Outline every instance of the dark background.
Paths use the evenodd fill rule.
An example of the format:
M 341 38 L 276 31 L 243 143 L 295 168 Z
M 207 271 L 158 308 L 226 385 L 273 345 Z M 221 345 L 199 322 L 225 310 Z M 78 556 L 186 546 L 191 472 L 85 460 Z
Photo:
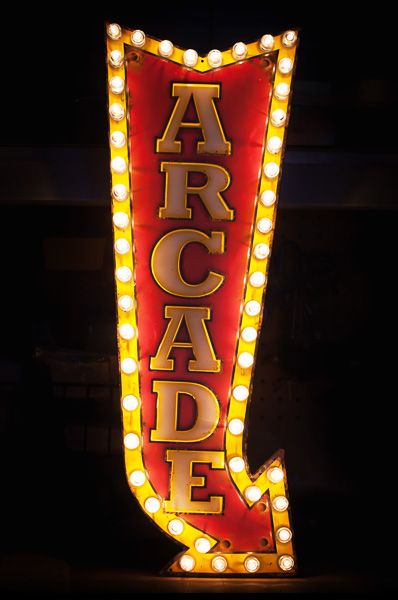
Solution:
M 275 9 L 256 2 L 230 12 L 220 4 L 164 4 L 160 9 L 137 3 L 113 12 L 95 8 L 87 15 L 77 3 L 9 12 L 2 24 L 2 80 L 0 146 L 1 271 L 0 354 L 1 497 L 0 578 L 11 589 L 79 590 L 86 572 L 92 573 L 91 588 L 101 589 L 98 573 L 129 571 L 154 574 L 179 550 L 142 515 L 125 482 L 121 439 L 116 354 L 113 264 L 108 169 L 104 23 L 108 19 L 203 53 L 294 27 L 302 28 L 275 238 L 249 425 L 248 455 L 253 471 L 279 447 L 285 448 L 300 574 L 310 581 L 338 581 L 337 590 L 373 588 L 382 591 L 390 587 L 395 567 L 395 389 L 396 357 L 395 314 L 396 244 L 398 224 L 396 182 L 396 37 L 394 24 L 382 4 L 350 14 L 345 4 Z

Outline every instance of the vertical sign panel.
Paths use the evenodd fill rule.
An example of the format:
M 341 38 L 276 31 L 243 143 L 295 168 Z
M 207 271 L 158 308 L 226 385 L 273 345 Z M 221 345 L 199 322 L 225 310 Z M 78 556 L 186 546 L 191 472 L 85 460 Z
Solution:
M 275 210 L 289 106 L 297 33 L 289 30 L 277 38 L 265 34 L 258 43 L 238 44 L 223 53 L 215 50 L 200 58 L 193 49 L 183 51 L 166 40 L 159 42 L 139 30 L 129 31 L 111 23 L 107 27 L 112 198 L 115 248 L 119 357 L 126 468 L 129 485 L 148 517 L 185 548 L 166 570 L 175 574 L 294 574 L 295 563 L 283 451 L 278 451 L 253 475 L 246 461 L 244 441 L 248 433 L 247 413 L 275 221 Z

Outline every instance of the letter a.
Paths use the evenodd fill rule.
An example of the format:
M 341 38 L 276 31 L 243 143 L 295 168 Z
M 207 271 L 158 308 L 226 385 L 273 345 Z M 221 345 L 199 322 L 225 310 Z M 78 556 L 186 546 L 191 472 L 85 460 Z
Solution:
M 153 370 L 173 370 L 175 359 L 169 358 L 170 353 L 173 348 L 191 348 L 196 360 L 189 360 L 188 365 L 188 370 L 192 372 L 219 372 L 221 367 L 221 361 L 216 357 L 205 322 L 210 319 L 210 307 L 178 306 L 171 306 L 167 305 L 165 308 L 165 318 L 170 319 L 169 323 L 159 346 L 155 357 L 151 357 L 150 362 L 150 368 Z M 183 321 L 185 321 L 190 340 L 186 341 L 175 341 Z
M 180 127 L 202 129 L 203 141 L 197 141 L 197 153 L 201 153 L 230 155 L 231 151 L 231 143 L 226 140 L 220 119 L 213 98 L 220 98 L 220 84 L 196 84 L 174 83 L 172 89 L 172 96 L 177 98 L 174 108 L 162 137 L 156 140 L 156 153 L 182 153 L 181 141 L 176 140 Z M 183 120 L 192 97 L 198 118 L 197 122 L 187 122 Z

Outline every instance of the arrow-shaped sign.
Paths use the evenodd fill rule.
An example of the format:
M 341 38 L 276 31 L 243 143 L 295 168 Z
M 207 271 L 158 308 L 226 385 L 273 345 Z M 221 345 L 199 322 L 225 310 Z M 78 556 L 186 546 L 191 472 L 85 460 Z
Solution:
M 176 48 L 168 41 L 149 38 L 140 30 L 129 31 L 111 23 L 107 27 L 111 164 L 118 317 L 118 332 L 126 467 L 129 484 L 145 512 L 167 533 L 186 547 L 167 570 L 172 573 L 219 574 L 294 574 L 295 568 L 283 452 L 279 451 L 254 475 L 250 474 L 243 441 L 247 431 L 247 411 L 275 220 L 275 209 L 298 33 L 292 30 L 274 38 L 268 34 L 253 44 L 239 43 L 223 53 L 215 50 L 200 58 L 195 51 Z

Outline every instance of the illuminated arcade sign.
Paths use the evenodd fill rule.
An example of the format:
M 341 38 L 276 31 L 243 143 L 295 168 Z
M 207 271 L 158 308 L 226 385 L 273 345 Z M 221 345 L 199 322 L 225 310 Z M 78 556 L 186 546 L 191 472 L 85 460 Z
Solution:
M 247 413 L 275 219 L 275 210 L 290 98 L 290 88 L 298 33 L 289 30 L 276 38 L 265 34 L 260 41 L 246 45 L 240 42 L 225 52 L 214 50 L 202 58 L 192 49 L 184 51 L 167 40 L 150 39 L 140 30 L 129 31 L 111 23 L 107 27 L 112 198 L 115 248 L 119 354 L 126 471 L 130 487 L 147 516 L 185 548 L 166 570 L 174 574 L 293 574 L 295 566 L 283 450 L 275 453 L 255 475 L 251 474 L 245 455 Z

